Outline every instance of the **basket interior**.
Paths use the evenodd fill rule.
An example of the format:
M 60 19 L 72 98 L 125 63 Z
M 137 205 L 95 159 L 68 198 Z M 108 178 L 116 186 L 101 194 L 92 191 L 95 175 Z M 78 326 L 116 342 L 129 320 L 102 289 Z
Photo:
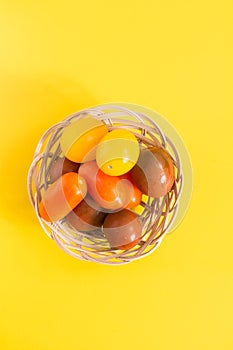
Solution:
M 150 253 L 156 249 L 169 229 L 175 217 L 178 208 L 179 198 L 182 188 L 182 179 L 181 162 L 177 151 L 172 141 L 168 138 L 154 121 L 143 113 L 137 113 L 126 108 L 118 106 L 105 105 L 84 110 L 71 115 L 61 122 L 53 126 L 45 132 L 38 144 L 28 176 L 28 188 L 31 201 L 41 225 L 48 236 L 52 238 L 64 251 L 77 258 L 107 264 L 123 264 L 140 258 Z M 70 122 L 84 117 L 88 115 L 103 121 L 107 126 L 109 131 L 120 128 L 129 130 L 136 136 L 141 148 L 145 148 L 159 145 L 167 150 L 171 156 L 173 160 L 175 168 L 175 180 L 172 188 L 165 196 L 158 198 L 154 198 L 146 196 L 142 196 L 140 215 L 143 225 L 143 232 L 140 242 L 132 248 L 124 250 L 110 248 L 109 244 L 103 233 L 102 228 L 89 232 L 81 232 L 73 229 L 66 220 L 65 218 L 57 222 L 49 223 L 40 218 L 38 211 L 38 205 L 42 197 L 44 192 L 50 184 L 49 172 L 52 165 L 57 158 L 62 155 L 59 140 L 64 129 Z

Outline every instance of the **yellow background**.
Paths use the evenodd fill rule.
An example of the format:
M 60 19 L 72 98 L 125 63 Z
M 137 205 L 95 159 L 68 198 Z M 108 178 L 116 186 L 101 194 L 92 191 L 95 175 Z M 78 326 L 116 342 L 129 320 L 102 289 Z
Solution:
M 0 66 L 0 116 L 1 120 L 0 157 L 0 252 L 1 274 L 0 299 L 0 350 L 50 350 L 135 349 L 182 350 L 233 349 L 232 316 L 233 269 L 232 252 L 233 239 L 232 190 L 233 173 L 232 154 L 233 143 L 232 70 L 233 51 L 232 46 L 232 2 L 228 0 L 217 1 L 147 0 L 89 1 L 9 0 L 0 2 L 0 35 L 1 39 Z M 43 233 L 30 204 L 26 190 L 26 176 L 38 139 L 47 128 L 71 113 L 85 107 L 113 101 L 130 102 L 147 106 L 163 114 L 175 127 L 183 138 L 191 156 L 194 172 L 194 192 L 189 210 L 181 225 L 163 241 L 159 249 L 147 258 L 119 267 L 105 266 L 76 260 L 65 254 Z

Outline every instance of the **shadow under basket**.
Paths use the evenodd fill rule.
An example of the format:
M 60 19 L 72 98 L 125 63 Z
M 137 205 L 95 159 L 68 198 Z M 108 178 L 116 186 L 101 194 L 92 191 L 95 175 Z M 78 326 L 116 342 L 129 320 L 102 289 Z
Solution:
M 39 221 L 43 229 L 49 237 L 53 239 L 62 250 L 76 258 L 83 260 L 96 262 L 104 264 L 124 264 L 143 257 L 151 253 L 158 247 L 166 233 L 168 233 L 171 227 L 177 213 L 180 195 L 182 190 L 183 181 L 180 157 L 173 143 L 153 120 L 144 113 L 134 111 L 118 105 L 104 105 L 86 109 L 73 114 L 47 130 L 38 143 L 28 175 L 28 190 L 31 202 L 34 208 Z M 155 198 L 144 196 L 141 202 L 141 211 L 140 215 L 143 225 L 143 230 L 141 238 L 137 245 L 129 249 L 123 250 L 111 248 L 101 229 L 90 232 L 80 232 L 72 228 L 65 219 L 51 223 L 47 222 L 40 217 L 38 211 L 38 206 L 44 192 L 50 184 L 49 173 L 51 167 L 58 157 L 62 155 L 59 140 L 65 127 L 69 125 L 71 121 L 77 120 L 87 115 L 102 121 L 107 125 L 109 131 L 120 128 L 129 130 L 135 135 L 142 147 L 151 147 L 159 145 L 167 150 L 173 159 L 175 170 L 175 180 L 171 189 L 167 194 L 160 198 Z

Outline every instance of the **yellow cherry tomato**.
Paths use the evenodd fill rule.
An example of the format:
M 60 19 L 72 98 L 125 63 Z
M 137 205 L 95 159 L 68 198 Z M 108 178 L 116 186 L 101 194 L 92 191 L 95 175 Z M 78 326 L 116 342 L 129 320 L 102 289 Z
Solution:
M 96 161 L 100 169 L 105 173 L 111 176 L 116 176 L 121 175 L 126 173 L 134 166 L 138 159 L 139 155 L 139 145 L 137 140 L 133 133 L 127 130 L 123 129 L 117 129 L 110 132 L 103 137 L 97 147 L 96 156 Z
M 107 126 L 101 121 L 88 116 L 81 119 L 75 121 L 70 124 L 65 128 L 60 140 L 61 149 L 66 158 L 74 162 L 79 163 L 94 160 L 96 156 L 96 147 L 97 145 L 104 135 L 106 135 L 108 132 Z

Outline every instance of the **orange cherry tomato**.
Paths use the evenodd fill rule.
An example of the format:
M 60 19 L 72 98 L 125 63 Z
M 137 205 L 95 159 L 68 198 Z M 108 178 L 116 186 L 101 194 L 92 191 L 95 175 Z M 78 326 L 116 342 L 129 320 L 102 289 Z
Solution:
M 127 180 L 132 188 L 133 193 L 132 196 L 129 201 L 125 208 L 132 208 L 140 204 L 140 203 L 142 199 L 142 193 L 136 186 L 133 182 L 130 172 L 129 172 L 120 176 L 119 175 L 120 180 Z
M 70 160 L 74 162 L 79 163 L 94 160 L 96 156 L 96 147 L 102 137 L 108 133 L 108 128 L 103 122 L 92 117 L 87 116 L 77 120 L 70 123 L 64 130 L 60 140 L 60 144 L 63 154 Z
M 78 173 L 70 172 L 63 175 L 50 186 L 45 192 L 39 205 L 39 213 L 41 217 L 45 220 L 49 222 L 57 221 L 63 218 L 73 209 L 80 203 L 85 196 L 87 191 L 87 186 L 85 181 Z
M 81 165 L 79 169 L 79 174 L 86 180 L 88 191 L 94 200 L 102 207 L 109 210 L 117 210 L 125 207 L 129 202 L 133 194 L 132 186 L 130 185 L 128 181 L 121 181 L 119 177 L 113 176 L 108 175 L 101 171 L 95 162 L 88 162 Z

